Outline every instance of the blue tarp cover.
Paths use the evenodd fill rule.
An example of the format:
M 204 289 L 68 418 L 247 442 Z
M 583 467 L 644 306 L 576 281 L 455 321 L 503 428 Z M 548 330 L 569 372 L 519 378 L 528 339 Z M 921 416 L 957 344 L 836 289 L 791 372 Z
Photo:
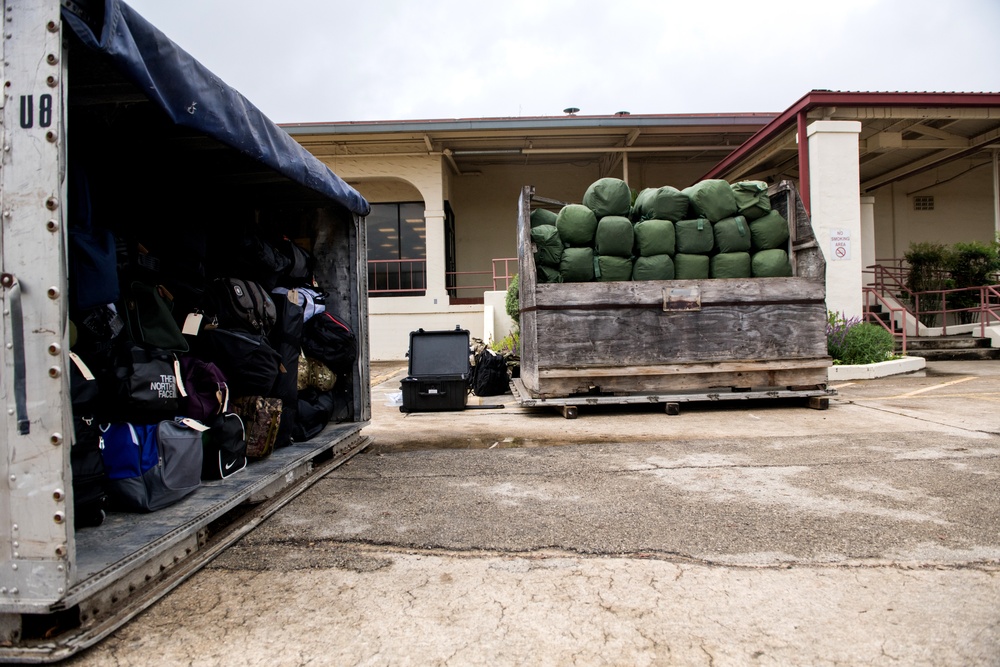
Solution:
M 63 9 L 63 19 L 85 45 L 110 57 L 117 67 L 178 125 L 199 131 L 218 140 L 301 184 L 327 196 L 358 215 L 366 216 L 371 206 L 362 196 L 269 119 L 239 92 L 229 86 L 177 45 L 125 3 L 118 0 L 105 0 L 105 21 L 100 35 L 96 36 L 85 22 L 68 10 Z

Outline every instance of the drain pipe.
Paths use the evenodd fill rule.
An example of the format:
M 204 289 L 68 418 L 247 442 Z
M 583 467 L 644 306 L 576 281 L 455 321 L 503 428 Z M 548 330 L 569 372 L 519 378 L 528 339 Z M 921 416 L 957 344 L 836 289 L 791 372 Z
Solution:
M 797 115 L 797 141 L 799 172 L 799 194 L 806 212 L 808 215 L 810 212 L 810 193 L 809 160 L 808 140 L 807 131 L 807 114 L 806 110 L 802 110 Z

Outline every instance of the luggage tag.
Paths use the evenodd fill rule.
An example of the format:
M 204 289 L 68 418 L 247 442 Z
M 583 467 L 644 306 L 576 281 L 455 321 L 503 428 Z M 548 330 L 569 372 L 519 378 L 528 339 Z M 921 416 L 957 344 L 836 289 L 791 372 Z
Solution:
M 201 432 L 209 431 L 210 427 L 192 418 L 186 418 L 179 419 L 178 422 L 196 431 Z
M 300 306 L 302 305 L 302 297 L 297 289 L 289 289 L 286 294 L 288 301 L 295 305 Z
M 186 316 L 182 330 L 183 335 L 197 336 L 200 331 L 202 322 L 204 315 L 199 312 L 192 312 Z
M 81 358 L 75 352 L 70 352 L 69 356 L 83 376 L 85 380 L 92 381 L 96 379 L 93 373 Z

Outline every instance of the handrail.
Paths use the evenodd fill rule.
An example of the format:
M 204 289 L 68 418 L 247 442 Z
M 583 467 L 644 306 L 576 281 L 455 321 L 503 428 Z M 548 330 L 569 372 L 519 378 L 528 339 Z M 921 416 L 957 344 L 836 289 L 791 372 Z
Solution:
M 863 304 L 863 320 L 880 325 L 895 337 L 901 337 L 901 352 L 905 357 L 907 349 L 907 316 L 910 315 L 905 307 L 893 304 L 881 294 L 872 288 L 863 288 L 864 295 Z M 887 310 L 890 316 L 888 324 L 877 316 L 871 309 L 868 297 L 872 297 L 878 305 Z M 900 324 L 901 334 L 897 334 L 894 328 L 897 314 L 900 318 Z

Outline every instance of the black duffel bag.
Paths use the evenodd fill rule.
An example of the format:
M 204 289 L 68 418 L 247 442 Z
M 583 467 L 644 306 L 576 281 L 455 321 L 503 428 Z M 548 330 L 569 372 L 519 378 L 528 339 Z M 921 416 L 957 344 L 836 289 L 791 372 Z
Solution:
M 352 376 L 350 371 L 358 356 L 358 345 L 356 335 L 345 322 L 327 311 L 310 318 L 304 325 L 302 341 L 302 348 L 306 356 L 321 361 L 336 374 Z
M 207 328 L 196 338 L 200 356 L 216 364 L 226 377 L 232 397 L 242 396 L 269 395 L 279 375 L 281 367 L 280 355 L 273 349 L 263 335 L 241 331 L 218 328 Z
M 509 392 L 510 377 L 508 373 L 506 359 L 487 348 L 475 355 L 475 365 L 472 370 L 470 383 L 473 393 L 478 396 L 488 396 L 501 395 Z

